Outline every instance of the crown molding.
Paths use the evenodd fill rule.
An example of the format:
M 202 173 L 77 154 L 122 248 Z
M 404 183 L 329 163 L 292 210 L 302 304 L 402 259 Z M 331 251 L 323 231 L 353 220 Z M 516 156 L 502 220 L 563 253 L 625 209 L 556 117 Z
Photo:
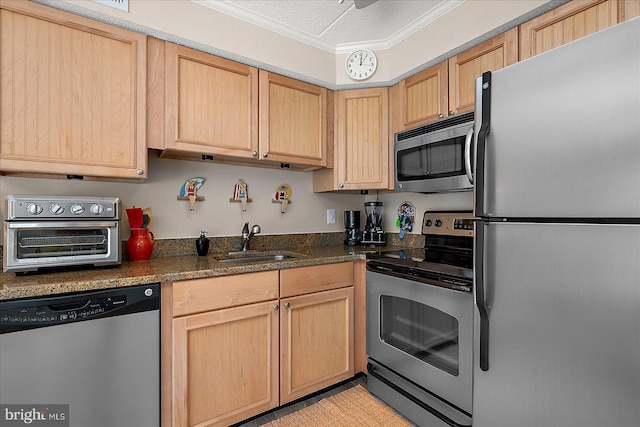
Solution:
M 464 2 L 466 0 L 450 0 L 442 1 L 433 9 L 417 18 L 412 22 L 386 39 L 361 42 L 345 43 L 336 45 L 324 41 L 317 37 L 282 24 L 270 18 L 249 11 L 228 0 L 190 0 L 193 2 L 229 15 L 301 42 L 334 54 L 345 54 L 357 49 L 364 48 L 372 50 L 382 50 L 390 48 L 444 15 Z

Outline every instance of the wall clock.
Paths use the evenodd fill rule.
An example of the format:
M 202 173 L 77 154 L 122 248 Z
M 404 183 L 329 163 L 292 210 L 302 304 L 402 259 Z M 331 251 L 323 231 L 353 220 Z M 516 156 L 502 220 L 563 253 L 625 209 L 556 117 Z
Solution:
M 377 59 L 375 55 L 372 51 L 365 49 L 359 49 L 349 54 L 346 60 L 345 67 L 347 74 L 352 78 L 356 80 L 363 80 L 368 78 L 376 72 L 377 64 Z

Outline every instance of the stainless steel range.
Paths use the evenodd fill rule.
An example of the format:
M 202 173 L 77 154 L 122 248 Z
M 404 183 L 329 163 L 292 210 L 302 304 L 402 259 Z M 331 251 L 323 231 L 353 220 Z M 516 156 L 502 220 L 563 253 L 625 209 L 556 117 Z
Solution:
M 369 390 L 419 426 L 471 426 L 472 396 L 473 298 L 472 292 L 473 274 L 473 216 L 471 212 L 425 212 L 421 231 L 425 238 L 425 249 L 404 250 L 369 254 L 367 266 L 367 322 L 368 384 Z

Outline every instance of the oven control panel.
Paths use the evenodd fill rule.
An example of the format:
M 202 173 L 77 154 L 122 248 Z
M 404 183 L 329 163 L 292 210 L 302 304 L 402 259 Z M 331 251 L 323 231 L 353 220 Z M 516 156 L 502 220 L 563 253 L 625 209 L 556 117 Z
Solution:
M 28 220 L 41 219 L 52 220 L 77 218 L 82 219 L 121 219 L 120 198 L 68 196 L 43 196 L 9 195 L 6 199 L 5 220 Z
M 448 235 L 455 236 L 460 236 L 473 237 L 474 233 L 474 217 L 472 212 L 466 211 L 430 212 L 428 211 L 424 213 L 422 225 L 422 234 Z

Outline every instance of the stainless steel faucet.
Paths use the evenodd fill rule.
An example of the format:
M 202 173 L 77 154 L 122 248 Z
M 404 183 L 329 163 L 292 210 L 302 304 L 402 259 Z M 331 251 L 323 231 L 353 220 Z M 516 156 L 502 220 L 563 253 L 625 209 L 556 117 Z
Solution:
M 244 225 L 242 232 L 243 243 L 242 247 L 242 251 L 246 251 L 249 250 L 249 243 L 251 239 L 255 234 L 259 234 L 261 231 L 261 227 L 257 224 L 252 227 L 251 232 L 249 232 L 249 224 L 247 221 Z

